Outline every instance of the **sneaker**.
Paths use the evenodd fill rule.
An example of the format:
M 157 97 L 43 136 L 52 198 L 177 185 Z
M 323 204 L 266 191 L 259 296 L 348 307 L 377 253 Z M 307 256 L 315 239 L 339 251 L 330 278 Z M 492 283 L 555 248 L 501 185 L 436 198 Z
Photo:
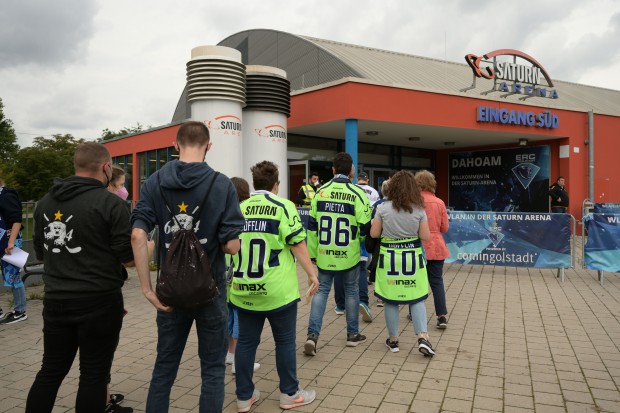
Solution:
M 336 306 L 334 310 L 337 315 L 344 315 L 345 313 L 345 309 L 339 308 L 341 307 Z
M 312 403 L 316 399 L 316 394 L 315 390 L 308 389 L 306 390 L 299 389 L 294 395 L 290 396 L 285 393 L 281 393 L 280 398 L 280 409 L 290 409 Z
M 432 347 L 431 343 L 427 340 L 423 338 L 419 338 L 418 341 L 418 348 L 421 353 L 426 357 L 432 357 L 436 354 Z
M 363 343 L 366 341 L 366 336 L 358 333 L 359 334 L 347 334 L 347 339 L 346 346 L 349 347 L 356 347 L 358 344 Z
M 132 413 L 134 408 L 121 406 L 117 404 L 107 404 L 104 413 Z
M 438 329 L 446 329 L 447 327 L 447 320 L 445 316 L 439 316 L 437 320 L 437 325 L 436 325 Z
M 359 307 L 359 311 L 362 317 L 363 321 L 369 323 L 373 321 L 373 316 L 367 304 L 363 303 L 360 303 Z
M 27 320 L 27 314 L 24 312 L 21 313 L 17 312 L 11 312 L 2 320 L 1 324 L 11 324 Z
M 121 403 L 124 399 L 124 395 L 120 394 L 110 394 L 110 399 L 108 403 L 109 404 L 113 404 L 117 405 Z
M 390 340 L 390 338 L 388 338 L 385 343 L 386 345 L 390 350 L 390 351 L 394 353 L 399 352 L 399 342 L 398 340 L 394 341 Z
M 377 306 L 380 307 L 384 307 L 384 304 L 382 300 L 378 299 Z
M 234 363 L 234 353 L 227 352 L 225 363 L 230 365 Z
M 3 312 L 2 308 L 1 310 L 0 308 L 0 321 L 4 320 L 10 313 L 11 312 Z
M 258 389 L 254 389 L 254 391 L 252 397 L 248 400 L 242 401 L 237 399 L 237 404 L 238 412 L 243 413 L 243 412 L 247 412 L 251 409 L 252 405 L 259 401 L 260 399 L 260 393 Z
M 316 354 L 316 346 L 318 339 L 318 335 L 313 333 L 309 333 L 307 337 L 307 340 L 304 346 L 304 354 L 308 356 L 315 356 Z
M 260 368 L 260 363 L 254 363 L 254 366 L 253 371 L 255 371 Z M 236 374 L 235 364 L 233 362 L 231 369 L 232 374 Z

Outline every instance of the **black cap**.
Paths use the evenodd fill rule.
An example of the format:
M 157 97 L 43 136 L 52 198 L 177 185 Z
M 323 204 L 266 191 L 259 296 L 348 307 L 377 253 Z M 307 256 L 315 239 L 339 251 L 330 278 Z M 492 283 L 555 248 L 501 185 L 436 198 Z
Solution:
M 358 179 L 361 179 L 368 180 L 369 178 L 367 174 L 368 173 L 361 171 L 363 172 L 359 172 L 358 177 Z

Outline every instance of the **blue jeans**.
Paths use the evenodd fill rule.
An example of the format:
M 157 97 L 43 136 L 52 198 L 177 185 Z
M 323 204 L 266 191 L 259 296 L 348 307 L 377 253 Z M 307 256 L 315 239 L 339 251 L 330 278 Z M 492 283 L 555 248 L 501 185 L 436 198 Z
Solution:
M 239 334 L 238 311 L 229 302 L 227 306 L 228 308 L 228 336 L 234 339 L 238 339 Z
M 438 316 L 447 315 L 446 299 L 445 294 L 445 289 L 443 279 L 443 268 L 444 260 L 427 260 L 427 271 L 429 284 L 433 294 L 435 310 L 435 314 Z
M 280 381 L 279 388 L 281 393 L 294 394 L 299 388 L 296 366 L 296 329 L 297 303 L 279 311 L 272 313 L 257 313 L 238 311 L 239 327 L 239 339 L 235 353 L 236 385 L 237 400 L 249 400 L 252 396 L 254 389 L 254 385 L 252 380 L 257 347 L 258 347 L 265 320 L 269 320 L 275 343 L 275 355 L 276 367 Z
M 427 325 L 425 301 L 421 301 L 409 305 L 409 311 L 411 312 L 415 335 L 428 332 Z M 399 305 L 384 302 L 384 311 L 387 329 L 390 336 L 398 337 L 399 327 Z
M 76 413 L 103 413 L 106 405 L 106 388 L 113 358 L 119 339 L 123 316 L 123 298 L 120 292 L 111 294 L 86 298 L 64 299 L 43 299 L 43 341 L 44 349 L 42 366 L 28 394 L 26 405 L 26 413 L 52 412 L 60 385 L 70 370 L 79 348 L 80 374 L 75 409 Z
M 359 297 L 360 303 L 365 303 L 363 304 L 369 305 L 368 289 L 368 274 L 367 267 L 368 261 L 360 261 L 358 266 L 359 270 L 359 277 L 358 281 L 359 287 Z M 343 281 L 341 277 L 334 277 L 334 296 L 336 304 L 339 309 L 343 309 L 345 306 L 345 300 L 344 285 Z
M 308 330 L 308 334 L 315 334 L 320 335 L 324 315 L 329 293 L 332 285 L 332 281 L 336 278 L 341 278 L 344 284 L 346 320 L 347 326 L 347 334 L 357 334 L 359 331 L 359 287 L 358 283 L 359 273 L 359 268 L 356 266 L 351 269 L 335 273 L 328 273 L 318 270 L 319 288 L 317 292 L 312 299 Z
M 27 304 L 26 298 L 25 287 L 21 286 L 16 288 L 12 286 L 12 290 L 14 302 L 14 311 L 22 313 L 26 311 L 26 302 Z
M 146 408 L 146 413 L 164 413 L 168 412 L 170 401 L 170 392 L 176 378 L 179 366 L 190 330 L 195 319 L 198 339 L 198 354 L 200 358 L 202 383 L 199 404 L 199 413 L 214 412 L 222 412 L 224 397 L 225 359 L 227 350 L 227 310 L 225 293 L 211 304 L 195 310 L 184 310 L 176 309 L 170 312 L 157 311 L 158 342 L 157 347 L 157 355 L 148 394 Z

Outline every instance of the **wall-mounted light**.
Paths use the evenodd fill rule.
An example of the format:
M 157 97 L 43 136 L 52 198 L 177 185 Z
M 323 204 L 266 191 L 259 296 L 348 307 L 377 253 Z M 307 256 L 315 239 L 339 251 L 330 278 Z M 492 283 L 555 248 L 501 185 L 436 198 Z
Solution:
M 518 144 L 519 142 L 519 146 L 527 146 L 528 142 L 528 139 L 526 139 L 522 138 L 524 139 L 519 139 Z
M 364 133 L 368 136 L 378 136 L 379 132 L 377 131 L 367 131 Z
M 454 146 L 455 144 L 455 142 L 453 141 L 448 141 L 444 142 L 444 145 L 447 146 Z

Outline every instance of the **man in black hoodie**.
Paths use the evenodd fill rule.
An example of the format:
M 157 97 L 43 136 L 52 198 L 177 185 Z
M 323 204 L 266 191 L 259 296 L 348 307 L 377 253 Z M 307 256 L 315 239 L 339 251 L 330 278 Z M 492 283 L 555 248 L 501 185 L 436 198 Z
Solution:
M 227 314 L 224 253 L 235 255 L 240 249 L 239 236 L 243 229 L 245 221 L 239 207 L 236 191 L 230 180 L 225 175 L 219 175 L 203 160 L 211 147 L 208 129 L 203 123 L 193 121 L 183 124 L 178 131 L 175 145 L 179 153 L 179 159 L 168 163 L 148 178 L 142 188 L 139 201 L 131 216 L 132 226 L 132 244 L 136 261 L 136 267 L 144 295 L 157 310 L 158 341 L 157 356 L 147 399 L 146 413 L 159 413 L 168 411 L 170 395 L 191 327 L 195 320 L 198 339 L 198 353 L 200 358 L 202 383 L 198 412 L 221 412 L 224 398 L 225 358 L 227 351 Z M 197 309 L 174 309 L 161 303 L 152 287 L 148 263 L 146 242 L 148 233 L 158 224 L 160 230 L 159 261 L 163 262 L 173 235 L 179 228 L 176 221 L 188 229 L 193 228 L 210 260 L 212 273 L 216 279 L 220 294 L 213 303 Z M 172 210 L 168 211 L 162 195 Z
M 45 298 L 43 302 L 44 350 L 42 366 L 29 392 L 26 407 L 26 413 L 51 412 L 61 383 L 71 367 L 78 349 L 80 354 L 80 374 L 75 410 L 79 413 L 103 413 L 106 405 L 106 386 L 121 328 L 124 308 L 121 290 L 123 283 L 122 265 L 133 266 L 133 255 L 130 243 L 129 213 L 123 201 L 117 196 L 106 189 L 112 174 L 110 153 L 102 144 L 87 142 L 77 147 L 74 158 L 75 176 L 57 181 L 38 204 L 34 214 L 35 228 L 33 239 L 37 258 L 44 261 Z
M 551 199 L 551 213 L 566 213 L 569 205 L 569 196 L 567 191 L 565 187 L 565 179 L 563 176 L 559 176 L 556 182 L 551 186 L 549 191 L 549 195 Z

